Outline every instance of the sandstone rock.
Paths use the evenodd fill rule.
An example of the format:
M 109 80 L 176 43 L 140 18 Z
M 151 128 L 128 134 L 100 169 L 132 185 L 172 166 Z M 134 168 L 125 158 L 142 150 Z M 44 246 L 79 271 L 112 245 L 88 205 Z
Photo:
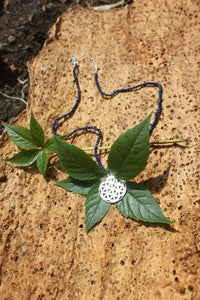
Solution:
M 131 86 L 147 81 L 154 81 L 163 84 L 163 104 L 161 118 L 152 135 L 152 139 L 186 138 L 190 141 L 188 147 L 178 146 L 152 148 L 148 168 L 136 179 L 150 189 L 166 216 L 175 223 L 170 226 L 142 224 L 122 217 L 113 206 L 103 220 L 87 234 L 85 232 L 84 197 L 69 193 L 53 184 L 66 177 L 55 156 L 51 161 L 50 176 L 46 182 L 38 172 L 36 167 L 20 168 L 8 163 L 0 162 L 1 177 L 0 188 L 1 255 L 0 288 L 1 299 L 68 299 L 72 300 L 93 299 L 115 300 L 172 299 L 199 299 L 200 233 L 199 147 L 200 143 L 199 101 L 198 97 L 199 81 L 199 28 L 198 23 L 199 1 L 191 0 L 172 1 L 140 0 L 125 7 L 104 12 L 96 12 L 88 8 L 74 7 L 61 16 L 50 31 L 49 37 L 39 55 L 29 65 L 31 85 L 27 108 L 14 123 L 28 127 L 31 108 L 45 131 L 46 137 L 50 137 L 53 120 L 62 114 L 69 111 L 76 99 L 76 91 L 72 71 L 73 67 L 68 59 L 87 51 L 96 60 L 100 84 L 104 92 L 111 92 L 117 88 Z M 79 69 L 79 80 L 82 93 L 81 102 L 75 114 L 58 128 L 59 134 L 65 134 L 80 126 L 94 125 L 102 129 L 104 137 L 103 145 L 111 145 L 118 135 L 142 120 L 152 111 L 156 110 L 159 89 L 151 87 L 125 94 L 119 94 L 114 99 L 105 100 L 98 92 L 94 82 L 92 62 L 82 58 Z M 9 158 L 18 151 L 5 132 L 1 137 L 1 158 Z M 74 138 L 73 143 L 79 146 L 93 146 L 96 140 L 96 135 L 90 133 Z M 107 153 L 102 153 L 102 163 L 106 165 Z

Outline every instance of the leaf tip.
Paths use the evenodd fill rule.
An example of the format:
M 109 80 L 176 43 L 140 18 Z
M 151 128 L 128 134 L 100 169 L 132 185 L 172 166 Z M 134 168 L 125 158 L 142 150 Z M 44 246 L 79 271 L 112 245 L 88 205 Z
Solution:
M 31 109 L 31 114 L 30 123 L 31 125 L 31 121 L 34 119 L 35 120 L 34 114 L 32 108 Z
M 169 219 L 167 224 L 172 225 L 170 224 L 175 224 L 177 222 L 173 221 L 171 221 Z

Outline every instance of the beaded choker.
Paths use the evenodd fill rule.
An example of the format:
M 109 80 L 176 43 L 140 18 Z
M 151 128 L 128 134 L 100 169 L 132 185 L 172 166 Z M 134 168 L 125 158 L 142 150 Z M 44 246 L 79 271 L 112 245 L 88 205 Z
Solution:
M 145 82 L 141 84 L 127 88 L 118 89 L 109 94 L 103 92 L 99 84 L 97 71 L 98 69 L 95 61 L 88 53 L 84 53 L 79 56 L 74 56 L 74 58 L 69 61 L 74 65 L 73 74 L 77 90 L 77 98 L 73 107 L 69 112 L 62 115 L 55 119 L 52 126 L 52 133 L 57 136 L 59 135 L 56 131 L 56 126 L 58 121 L 71 115 L 75 112 L 80 102 L 81 96 L 81 92 L 77 75 L 78 67 L 78 60 L 85 56 L 87 58 L 92 61 L 94 69 L 94 77 L 97 88 L 103 97 L 108 99 L 113 97 L 120 93 L 131 92 L 140 89 L 144 87 L 150 87 L 154 86 L 159 88 L 159 95 L 157 105 L 157 109 L 154 118 L 154 120 L 150 127 L 149 131 L 151 135 L 158 121 L 162 106 L 162 85 L 158 83 L 152 82 Z M 98 153 L 98 148 L 100 141 L 102 137 L 102 133 L 100 129 L 95 126 L 87 126 L 83 127 L 80 127 L 74 130 L 66 136 L 70 137 L 76 132 L 89 129 L 90 130 L 94 130 L 98 133 L 98 137 L 96 143 L 94 147 L 94 155 L 99 166 L 105 171 L 109 173 L 110 171 L 103 166 L 99 158 Z

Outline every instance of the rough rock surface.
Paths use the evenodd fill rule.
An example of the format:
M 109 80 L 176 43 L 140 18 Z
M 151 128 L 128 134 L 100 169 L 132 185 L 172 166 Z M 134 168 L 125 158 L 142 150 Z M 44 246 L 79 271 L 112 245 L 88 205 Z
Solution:
M 68 59 L 87 51 L 96 60 L 100 83 L 104 92 L 110 92 L 117 88 L 130 86 L 147 81 L 155 81 L 163 84 L 163 108 L 160 120 L 152 135 L 152 139 L 186 138 L 190 141 L 187 147 L 176 146 L 153 148 L 147 169 L 136 179 L 150 189 L 166 216 L 175 223 L 169 226 L 143 224 L 122 217 L 113 206 L 103 220 L 87 234 L 85 232 L 84 197 L 70 193 L 54 185 L 56 181 L 66 177 L 55 157 L 51 161 L 51 173 L 46 183 L 35 167 L 22 168 L 0 161 L 0 220 L 1 226 L 0 245 L 0 298 L 5 300 L 28 299 L 82 299 L 126 300 L 155 299 L 199 299 L 200 291 L 199 269 L 200 263 L 200 198 L 199 179 L 200 165 L 199 154 L 200 138 L 199 101 L 198 97 L 199 83 L 199 21 L 198 17 L 200 5 L 198 0 L 162 1 L 140 0 L 123 8 L 101 12 L 79 7 L 73 8 L 59 18 L 51 30 L 48 39 L 37 58 L 29 64 L 31 84 L 27 108 L 14 123 L 29 126 L 30 112 L 31 108 L 44 129 L 47 138 L 51 136 L 51 126 L 54 119 L 69 110 L 73 105 L 76 98 L 76 92 L 72 71 L 73 67 Z M 146 88 L 132 93 L 120 94 L 109 100 L 105 100 L 98 92 L 94 83 L 92 63 L 86 59 L 81 59 L 79 71 L 79 80 L 82 93 L 82 100 L 75 114 L 59 128 L 59 134 L 65 134 L 80 126 L 93 125 L 101 128 L 104 134 L 103 145 L 110 145 L 118 135 L 145 118 L 151 111 L 156 109 L 158 94 L 158 88 Z M 18 151 L 5 132 L 1 138 L 1 158 L 9 158 Z M 79 146 L 93 146 L 96 139 L 95 134 L 87 133 L 75 138 L 73 142 Z M 107 153 L 101 155 L 102 163 L 106 164 Z

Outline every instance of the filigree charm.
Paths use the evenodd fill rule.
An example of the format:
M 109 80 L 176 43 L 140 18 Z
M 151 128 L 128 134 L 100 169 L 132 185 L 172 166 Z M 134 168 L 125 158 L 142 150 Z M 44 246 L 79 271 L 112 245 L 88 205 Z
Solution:
M 104 201 L 112 204 L 113 203 L 119 202 L 125 195 L 126 193 L 126 185 L 124 180 L 120 180 L 116 179 L 113 175 L 109 175 L 102 181 L 99 187 L 99 192 L 100 196 Z

